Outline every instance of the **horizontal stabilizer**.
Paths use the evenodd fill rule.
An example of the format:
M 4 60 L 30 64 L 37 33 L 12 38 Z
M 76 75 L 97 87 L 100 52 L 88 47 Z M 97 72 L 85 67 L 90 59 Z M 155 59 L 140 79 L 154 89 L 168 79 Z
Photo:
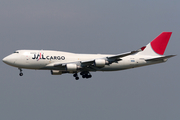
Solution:
M 149 59 L 144 60 L 146 61 L 155 61 L 164 60 L 175 56 L 177 55 L 169 55 L 167 56 L 160 57 Z

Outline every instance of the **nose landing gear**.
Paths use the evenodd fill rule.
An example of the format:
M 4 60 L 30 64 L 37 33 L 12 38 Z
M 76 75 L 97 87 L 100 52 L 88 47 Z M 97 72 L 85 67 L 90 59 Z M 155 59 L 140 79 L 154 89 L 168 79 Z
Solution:
M 19 68 L 20 71 L 19 76 L 23 76 L 22 70 L 23 69 Z

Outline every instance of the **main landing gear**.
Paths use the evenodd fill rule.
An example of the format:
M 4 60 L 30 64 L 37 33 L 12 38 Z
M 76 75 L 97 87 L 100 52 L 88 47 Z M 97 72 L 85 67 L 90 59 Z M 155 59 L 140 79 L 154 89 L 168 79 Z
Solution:
M 84 71 L 79 74 L 82 75 L 82 78 L 87 78 L 87 79 L 92 77 L 92 76 L 89 71 Z
M 87 79 L 92 77 L 92 75 L 88 72 L 90 71 L 84 71 L 79 74 L 82 75 L 82 78 L 87 78 Z
M 20 71 L 19 76 L 23 76 L 22 70 L 23 69 L 19 68 Z
M 84 71 L 79 74 L 83 77 L 81 78 L 86 78 L 87 79 L 92 77 L 92 75 L 88 72 L 90 71 Z M 73 76 L 73 78 L 74 76 L 76 80 L 79 80 L 79 78 L 77 73 L 74 73 Z
M 72 77 L 75 77 L 76 80 L 79 80 L 78 74 L 76 73 L 72 75 L 74 76 Z

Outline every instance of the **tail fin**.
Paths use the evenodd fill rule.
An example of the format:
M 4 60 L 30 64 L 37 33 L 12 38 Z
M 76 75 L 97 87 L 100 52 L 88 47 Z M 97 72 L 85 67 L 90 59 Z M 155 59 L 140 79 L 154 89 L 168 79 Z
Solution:
M 154 55 L 152 56 L 163 55 L 164 53 L 166 48 L 172 33 L 173 32 L 163 32 L 158 36 L 146 46 L 141 48 L 140 50 L 142 51 L 137 54 L 144 55 Z

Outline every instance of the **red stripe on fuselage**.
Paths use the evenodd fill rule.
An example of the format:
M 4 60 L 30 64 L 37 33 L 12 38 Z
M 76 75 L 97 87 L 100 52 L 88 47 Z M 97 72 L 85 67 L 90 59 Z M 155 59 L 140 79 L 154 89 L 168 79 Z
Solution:
M 40 52 L 40 56 L 38 60 L 38 62 L 41 58 L 41 54 Z

